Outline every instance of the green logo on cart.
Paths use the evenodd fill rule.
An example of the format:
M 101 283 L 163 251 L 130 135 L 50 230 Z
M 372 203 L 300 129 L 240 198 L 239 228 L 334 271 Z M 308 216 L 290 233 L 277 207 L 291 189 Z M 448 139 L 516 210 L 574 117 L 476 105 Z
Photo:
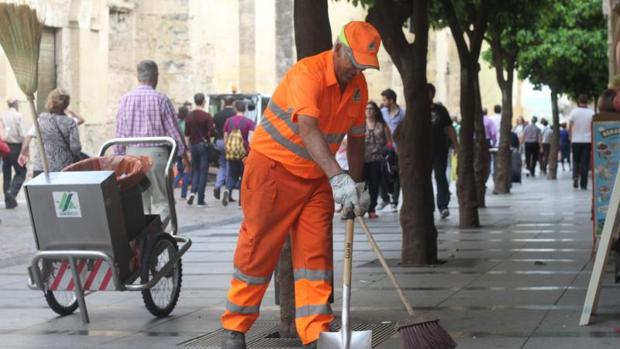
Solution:
M 79 197 L 77 192 L 53 192 L 53 199 L 56 213 L 57 217 L 62 218 L 71 218 L 82 217 L 81 212 L 79 201 Z

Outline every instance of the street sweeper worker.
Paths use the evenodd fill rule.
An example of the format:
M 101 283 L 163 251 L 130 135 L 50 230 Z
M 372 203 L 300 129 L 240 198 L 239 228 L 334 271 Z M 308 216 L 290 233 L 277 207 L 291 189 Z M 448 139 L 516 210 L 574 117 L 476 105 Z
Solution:
M 251 142 L 251 151 L 246 161 L 241 193 L 244 216 L 234 257 L 234 271 L 224 313 L 220 319 L 225 330 L 222 346 L 227 349 L 245 349 L 245 334 L 258 317 L 260 305 L 279 257 L 281 249 L 287 236 L 291 236 L 295 285 L 296 325 L 299 336 L 306 347 L 313 348 L 321 332 L 328 331 L 333 317 L 329 302 L 333 269 L 332 252 L 332 222 L 335 202 L 343 205 L 347 212 L 364 215 L 370 200 L 363 183 L 365 120 L 365 108 L 368 98 L 367 84 L 362 73 L 367 68 L 379 69 L 377 55 L 380 45 L 380 36 L 374 27 L 364 22 L 350 22 L 343 27 L 332 49 L 301 60 L 291 68 L 275 90 Z M 349 174 L 345 173 L 336 162 L 334 155 L 346 134 L 348 141 Z

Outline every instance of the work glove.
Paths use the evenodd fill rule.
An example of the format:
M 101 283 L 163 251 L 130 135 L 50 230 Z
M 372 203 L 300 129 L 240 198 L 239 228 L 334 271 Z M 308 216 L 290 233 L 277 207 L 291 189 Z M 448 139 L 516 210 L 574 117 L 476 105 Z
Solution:
M 354 207 L 354 212 L 356 216 L 363 217 L 367 212 L 369 208 L 371 199 L 368 191 L 365 187 L 365 182 L 361 182 L 356 184 L 356 193 L 357 191 L 359 205 L 356 207 Z
M 343 205 L 343 214 L 347 213 L 355 207 L 355 206 L 359 206 L 358 192 L 357 194 L 356 184 L 353 180 L 349 175 L 345 173 L 341 173 L 330 178 L 329 182 L 332 188 L 333 196 L 335 202 L 339 204 Z

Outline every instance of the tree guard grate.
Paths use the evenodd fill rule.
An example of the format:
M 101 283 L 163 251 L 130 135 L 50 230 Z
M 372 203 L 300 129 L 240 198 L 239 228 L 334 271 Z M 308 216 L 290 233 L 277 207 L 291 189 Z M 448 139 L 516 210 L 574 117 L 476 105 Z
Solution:
M 257 321 L 252 328 L 246 335 L 246 343 L 248 348 L 301 348 L 302 344 L 298 339 L 282 338 L 277 338 L 278 328 L 279 323 L 275 321 Z M 370 323 L 358 321 L 353 321 L 351 326 L 353 331 L 372 330 L 372 346 L 373 348 L 384 342 L 395 334 L 395 324 L 390 321 L 386 321 L 378 323 Z M 223 329 L 217 330 L 179 344 L 179 346 L 190 347 L 195 347 L 211 349 L 216 349 L 220 348 Z M 340 324 L 339 323 L 332 327 L 334 331 L 339 330 Z

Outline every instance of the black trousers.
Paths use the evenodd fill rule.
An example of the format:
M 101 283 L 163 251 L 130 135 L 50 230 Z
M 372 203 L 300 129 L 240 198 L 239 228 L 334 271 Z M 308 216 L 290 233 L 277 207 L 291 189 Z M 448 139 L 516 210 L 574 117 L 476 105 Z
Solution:
M 579 181 L 579 184 L 582 189 L 586 189 L 588 181 L 588 173 L 590 165 L 591 143 L 572 143 L 573 163 L 573 181 Z
M 3 160 L 2 170 L 3 174 L 3 191 L 5 196 L 5 200 L 9 198 L 15 198 L 19 192 L 25 179 L 27 170 L 26 167 L 18 164 L 18 159 L 22 146 L 21 144 L 9 144 L 10 152 Z M 13 176 L 13 169 L 15 173 Z
M 547 173 L 547 169 L 549 160 L 550 150 L 551 144 L 549 143 L 543 143 L 543 148 L 542 157 L 540 161 L 540 165 L 542 173 Z
M 532 176 L 536 175 L 535 174 L 536 164 L 538 161 L 540 151 L 540 147 L 539 143 L 525 143 L 526 166 Z
M 364 165 L 364 179 L 370 195 L 371 200 L 368 212 L 373 214 L 377 205 L 377 201 L 380 187 L 382 179 L 382 168 L 383 160 L 376 160 L 378 161 L 366 162 Z
M 446 172 L 447 170 L 448 155 L 448 151 L 444 152 L 434 154 L 433 159 L 433 169 L 437 187 L 436 204 L 438 210 L 440 211 L 447 208 L 450 200 L 450 196 L 449 185 Z

